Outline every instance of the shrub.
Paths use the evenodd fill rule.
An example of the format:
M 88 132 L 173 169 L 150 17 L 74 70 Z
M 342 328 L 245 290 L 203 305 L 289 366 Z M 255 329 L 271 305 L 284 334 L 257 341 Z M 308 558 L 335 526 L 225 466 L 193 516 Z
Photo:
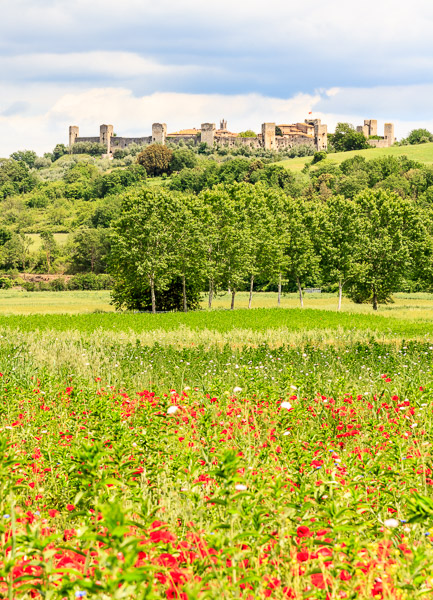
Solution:
M 10 278 L 5 276 L 1 276 L 0 279 L 0 289 L 9 289 L 13 286 L 13 282 Z
M 106 274 L 85 273 L 81 273 L 76 275 L 70 279 L 67 286 L 69 290 L 104 290 L 111 289 L 113 282 L 112 277 Z

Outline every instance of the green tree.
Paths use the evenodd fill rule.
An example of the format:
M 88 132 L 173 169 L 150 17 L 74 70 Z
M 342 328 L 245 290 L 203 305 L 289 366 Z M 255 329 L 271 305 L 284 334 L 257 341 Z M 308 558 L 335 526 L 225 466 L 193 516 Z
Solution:
M 202 194 L 203 201 L 210 207 L 209 219 L 205 226 L 208 241 L 207 272 L 209 283 L 209 308 L 211 308 L 213 295 L 219 286 L 224 286 L 231 291 L 231 309 L 234 309 L 235 297 L 238 289 L 245 282 L 246 274 L 250 268 L 252 240 L 247 215 L 244 209 L 244 201 L 243 188 L 236 186 L 227 186 L 219 185 L 210 190 L 205 190 Z
M 71 264 L 71 270 L 74 272 L 84 272 L 101 273 L 105 271 L 107 264 L 107 257 L 110 249 L 109 236 L 106 229 L 94 229 L 85 227 L 76 231 L 69 246 L 69 252 Z
M 37 177 L 32 173 L 30 171 L 26 163 L 10 159 L 0 159 L 0 197 L 4 198 L 16 194 L 25 193 L 31 191 L 37 184 Z
M 152 177 L 159 176 L 170 171 L 170 166 L 173 155 L 173 151 L 165 146 L 158 144 L 151 144 L 145 148 L 145 150 L 138 155 L 137 162 L 145 168 L 148 175 Z
M 19 162 L 24 162 L 29 168 L 33 168 L 35 166 L 35 162 L 37 158 L 36 152 L 29 150 L 25 150 L 21 151 L 17 151 L 11 154 L 10 157 L 12 159 Z
M 393 291 L 397 290 L 402 280 L 413 269 L 415 262 L 415 254 L 428 238 L 423 222 L 422 214 L 413 202 L 402 198 L 393 193 L 381 190 L 365 190 L 356 199 L 356 203 L 360 212 L 361 222 L 360 234 L 362 242 L 359 246 L 359 259 L 360 269 L 354 281 L 350 283 L 349 294 L 353 299 L 363 302 L 371 302 L 374 310 L 378 310 L 378 304 L 389 302 Z
M 303 294 L 302 289 L 307 279 L 318 278 L 320 257 L 316 251 L 314 243 L 314 231 L 317 230 L 316 214 L 310 210 L 311 207 L 305 203 L 301 203 L 288 197 L 285 205 L 286 223 L 286 229 L 284 241 L 284 248 L 286 259 L 286 271 L 289 278 L 295 281 L 298 289 L 300 301 L 300 306 L 303 307 Z
M 64 144 L 57 144 L 53 150 L 51 157 L 53 162 L 57 160 L 66 154 L 68 154 L 68 150 Z
M 28 236 L 22 233 L 18 234 L 14 233 L 11 237 L 0 249 L 0 258 L 3 268 L 8 269 L 14 269 L 18 268 L 25 270 L 28 264 L 30 246 L 33 244 L 33 240 Z
M 245 131 L 238 133 L 238 137 L 245 138 L 256 138 L 257 136 L 257 134 L 252 130 L 245 130 Z
M 53 233 L 50 231 L 43 231 L 40 235 L 42 242 L 42 249 L 45 253 L 48 271 L 50 271 L 53 260 L 58 256 L 59 250 L 58 246 L 55 240 Z
M 177 172 L 183 169 L 187 168 L 191 169 L 196 167 L 198 163 L 197 157 L 195 153 L 189 149 L 185 148 L 180 148 L 173 151 L 173 153 L 170 165 L 170 170 L 173 172 Z
M 368 143 L 363 133 L 361 132 L 357 132 L 351 124 L 347 123 L 338 123 L 334 134 L 329 134 L 329 138 L 330 142 L 337 152 L 342 152 L 363 149 L 372 147 Z
M 412 144 L 412 145 L 425 143 L 433 141 L 433 134 L 426 129 L 422 128 L 418 128 L 411 131 L 408 136 L 405 140 L 408 144 Z
M 152 313 L 156 313 L 156 293 L 166 290 L 173 279 L 173 275 L 178 231 L 177 222 L 184 200 L 183 195 L 161 188 L 144 188 L 126 192 L 122 198 L 121 216 L 113 225 L 112 248 L 110 260 L 110 270 L 115 279 L 113 294 L 113 300 L 117 307 L 128 306 L 128 298 L 132 289 L 140 282 L 140 290 L 143 295 L 150 290 Z
M 319 225 L 316 238 L 316 246 L 321 257 L 321 269 L 326 281 L 333 282 L 337 281 L 339 290 L 337 311 L 341 309 L 343 287 L 360 272 L 360 253 L 363 242 L 362 233 L 362 222 L 358 204 L 341 196 L 331 196 L 324 205 L 319 205 Z

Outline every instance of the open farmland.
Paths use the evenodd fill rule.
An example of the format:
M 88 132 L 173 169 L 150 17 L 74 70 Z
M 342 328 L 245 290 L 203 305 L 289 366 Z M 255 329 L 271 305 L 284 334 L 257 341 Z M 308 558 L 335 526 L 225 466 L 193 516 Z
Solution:
M 317 309 L 265 309 L 169 314 L 55 314 L 0 317 L 0 455 L 0 596 L 8 598 L 192 598 L 311 598 L 366 598 L 407 599 L 428 597 L 433 591 L 433 511 L 431 442 L 433 409 L 432 364 L 432 324 L 428 294 L 404 299 L 378 315 Z M 335 302 L 335 298 L 312 298 L 309 302 Z

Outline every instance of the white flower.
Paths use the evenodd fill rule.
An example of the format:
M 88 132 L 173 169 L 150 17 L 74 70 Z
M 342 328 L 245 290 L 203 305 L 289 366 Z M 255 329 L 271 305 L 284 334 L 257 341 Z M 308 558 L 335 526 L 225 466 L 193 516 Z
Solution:
M 291 432 L 290 431 L 286 431 L 282 434 L 285 436 L 290 435 Z
M 398 520 L 394 518 L 391 518 L 384 521 L 384 525 L 389 528 L 395 528 L 399 526 L 399 522 Z
M 235 489 L 239 491 L 243 491 L 247 490 L 247 486 L 243 484 L 236 484 L 235 487 Z
M 174 390 L 170 390 L 170 394 L 174 394 L 177 392 Z
M 288 410 L 292 409 L 292 406 L 290 402 L 285 401 L 281 403 L 280 408 L 283 408 Z
M 176 413 L 179 409 L 180 408 L 176 405 L 172 405 L 168 408 L 167 413 L 169 415 Z
M 417 426 L 417 423 L 413 423 L 411 426 L 411 428 L 413 428 Z
M 297 387 L 293 385 L 290 385 L 290 388 L 294 390 L 297 390 Z
M 233 390 L 234 393 L 238 393 L 242 391 L 242 389 L 243 388 L 239 387 L 236 386 Z

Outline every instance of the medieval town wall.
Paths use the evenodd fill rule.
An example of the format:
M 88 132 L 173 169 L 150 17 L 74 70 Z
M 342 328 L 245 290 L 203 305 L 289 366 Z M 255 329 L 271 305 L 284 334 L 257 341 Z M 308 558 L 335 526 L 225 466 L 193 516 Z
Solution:
M 304 123 L 296 123 L 292 125 L 280 125 L 284 130 L 282 136 L 276 134 L 276 123 L 263 123 L 259 134 L 255 137 L 241 137 L 227 131 L 227 121 L 221 120 L 219 131 L 214 123 L 203 123 L 200 130 L 187 130 L 172 134 L 167 134 L 167 125 L 163 123 L 153 123 L 152 128 L 152 135 L 141 137 L 118 137 L 114 135 L 112 125 L 100 125 L 100 137 L 79 137 L 79 126 L 69 126 L 69 147 L 78 142 L 98 142 L 106 146 L 108 155 L 114 150 L 127 148 L 130 144 L 147 145 L 153 143 L 161 144 L 187 142 L 195 144 L 204 143 L 212 147 L 216 145 L 232 148 L 242 146 L 254 149 L 263 148 L 271 150 L 281 150 L 301 145 L 308 145 L 318 150 L 327 150 L 328 144 L 328 136 L 327 125 L 321 123 L 321 119 L 305 119 Z M 364 125 L 358 126 L 356 131 L 361 131 L 366 137 L 371 146 L 382 148 L 389 147 L 395 142 L 393 123 L 385 123 L 384 130 L 384 136 L 379 139 L 368 139 L 372 136 L 377 136 L 377 120 L 370 119 L 364 121 Z

